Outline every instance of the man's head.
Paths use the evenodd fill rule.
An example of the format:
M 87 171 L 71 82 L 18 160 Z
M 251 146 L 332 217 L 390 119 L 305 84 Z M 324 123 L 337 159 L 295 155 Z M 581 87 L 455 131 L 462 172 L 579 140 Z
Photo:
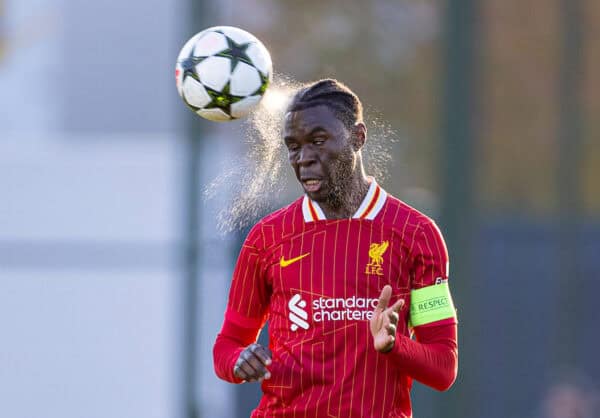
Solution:
M 366 129 L 362 119 L 362 105 L 359 99 L 349 88 L 335 80 L 327 79 L 319 81 L 299 90 L 295 95 L 287 109 L 284 130 L 284 139 L 288 152 L 290 162 L 297 178 L 310 198 L 333 209 L 338 209 L 354 200 L 355 189 L 365 183 L 365 178 L 361 155 L 361 150 L 366 140 Z
M 296 111 L 302 110 L 320 105 L 325 105 L 335 114 L 337 118 L 343 122 L 349 131 L 358 123 L 363 123 L 363 110 L 361 101 L 355 93 L 342 83 L 334 79 L 323 79 L 308 85 L 300 89 L 294 96 L 291 102 L 288 106 L 286 113 Z

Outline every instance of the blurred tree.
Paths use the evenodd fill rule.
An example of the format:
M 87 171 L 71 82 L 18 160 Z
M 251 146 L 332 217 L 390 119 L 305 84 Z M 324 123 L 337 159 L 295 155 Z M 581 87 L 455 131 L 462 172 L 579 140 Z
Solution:
M 585 215 L 600 220 L 600 195 L 598 182 L 600 178 L 600 117 L 600 80 L 597 75 L 600 74 L 600 48 L 597 47 L 596 40 L 600 38 L 600 2 L 593 0 L 584 0 L 582 4 L 583 14 L 583 23 L 585 30 L 583 37 L 583 48 L 582 113 L 582 146 L 583 166 L 582 175 L 583 179 L 582 192 L 582 208 Z
M 487 0 L 482 5 L 486 45 L 482 52 L 482 118 L 481 122 L 482 162 L 479 188 L 483 209 L 494 214 L 511 213 L 521 213 L 546 216 L 557 210 L 556 171 L 557 145 L 556 140 L 558 105 L 557 100 L 558 76 L 558 49 L 560 44 L 559 17 L 557 7 L 549 6 L 544 0 L 531 0 L 526 4 L 516 0 L 499 1 Z
M 251 2 L 245 13 L 236 14 L 233 20 L 267 40 L 278 71 L 303 81 L 331 75 L 345 82 L 358 92 L 372 115 L 376 114 L 398 131 L 402 141 L 393 148 L 394 163 L 390 168 L 393 181 L 386 186 L 400 197 L 408 187 L 418 187 L 440 194 L 441 187 L 439 167 L 445 157 L 441 152 L 441 139 L 436 128 L 440 122 L 439 106 L 442 75 L 440 25 L 441 11 L 445 3 L 428 0 L 408 1 L 379 0 L 357 1 L 334 0 L 326 2 L 316 0 Z M 482 67 L 480 109 L 478 120 L 480 150 L 475 158 L 481 168 L 476 185 L 476 198 L 486 213 L 498 215 L 517 214 L 542 218 L 556 217 L 559 209 L 558 180 L 559 149 L 557 140 L 560 108 L 559 87 L 561 16 L 557 2 L 508 0 L 502 1 L 484 0 L 481 4 L 482 38 L 485 43 L 481 57 Z M 584 34 L 584 68 L 582 117 L 582 145 L 585 149 L 582 173 L 583 208 L 586 213 L 600 215 L 600 198 L 595 179 L 600 177 L 600 140 L 600 123 L 595 116 L 600 110 L 600 89 L 596 75 L 600 69 L 600 51 L 593 46 L 600 27 L 589 23 L 590 30 Z M 582 4 L 585 19 L 590 22 L 600 21 L 600 2 L 585 0 Z M 267 10 L 273 12 L 275 24 L 268 25 L 264 19 L 254 19 L 252 11 L 258 8 L 261 17 Z
M 479 178 L 479 194 L 484 211 L 498 215 L 517 214 L 542 219 L 557 218 L 560 205 L 559 187 L 561 151 L 559 147 L 560 115 L 564 108 L 561 95 L 561 41 L 564 32 L 561 23 L 563 16 L 558 2 L 549 3 L 542 0 L 531 0 L 525 3 L 516 0 L 498 1 L 486 0 L 482 5 L 486 46 L 483 50 L 482 113 L 482 143 L 481 164 L 482 174 Z M 596 181 L 600 176 L 600 133 L 597 115 L 600 108 L 600 89 L 596 75 L 600 67 L 600 55 L 593 42 L 598 35 L 598 25 L 592 24 L 600 19 L 600 3 L 590 0 L 582 1 L 583 21 L 579 23 L 590 29 L 581 35 L 584 48 L 581 52 L 583 63 L 579 86 L 582 96 L 581 143 L 584 148 L 581 173 L 576 186 L 582 189 L 582 208 L 585 213 L 600 215 L 600 195 Z

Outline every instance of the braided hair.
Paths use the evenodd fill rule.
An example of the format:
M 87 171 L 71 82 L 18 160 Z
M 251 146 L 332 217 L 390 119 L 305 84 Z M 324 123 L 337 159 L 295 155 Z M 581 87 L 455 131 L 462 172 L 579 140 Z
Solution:
M 294 96 L 287 109 L 287 112 L 294 112 L 321 105 L 327 106 L 346 127 L 350 129 L 357 123 L 363 122 L 363 109 L 361 101 L 355 93 L 342 83 L 334 79 L 322 79 L 300 89 Z

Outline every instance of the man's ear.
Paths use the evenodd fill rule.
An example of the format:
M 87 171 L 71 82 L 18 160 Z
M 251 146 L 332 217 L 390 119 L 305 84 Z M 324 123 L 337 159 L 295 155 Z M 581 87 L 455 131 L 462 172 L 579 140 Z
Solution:
M 354 125 L 351 132 L 351 139 L 354 151 L 358 151 L 362 149 L 362 148 L 366 142 L 367 138 L 367 129 L 364 123 L 360 122 Z

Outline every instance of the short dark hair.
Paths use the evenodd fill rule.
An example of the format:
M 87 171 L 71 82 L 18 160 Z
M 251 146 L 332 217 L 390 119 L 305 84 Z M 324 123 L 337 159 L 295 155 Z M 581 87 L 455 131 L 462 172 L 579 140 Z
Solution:
M 363 109 L 361 101 L 355 93 L 344 84 L 334 79 L 323 79 L 305 86 L 297 91 L 287 109 L 287 112 L 291 112 L 303 110 L 314 106 L 323 105 L 329 107 L 342 122 L 350 129 L 357 123 L 363 122 Z

